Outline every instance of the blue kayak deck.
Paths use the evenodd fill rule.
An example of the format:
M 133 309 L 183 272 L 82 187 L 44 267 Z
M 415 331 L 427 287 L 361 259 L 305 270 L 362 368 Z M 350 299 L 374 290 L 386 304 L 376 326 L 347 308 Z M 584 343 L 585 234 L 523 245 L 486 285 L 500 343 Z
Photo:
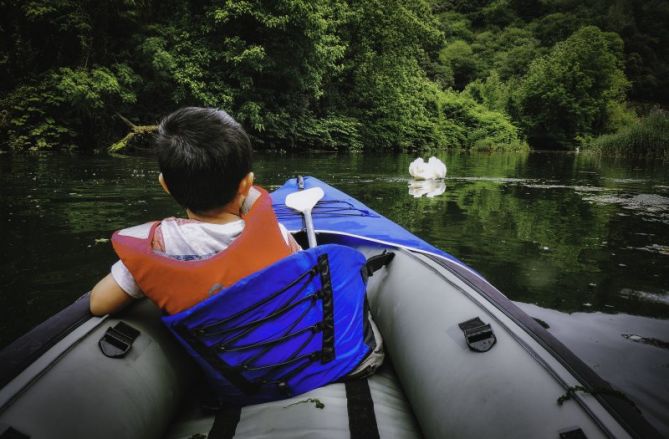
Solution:
M 402 247 L 436 255 L 455 261 L 459 264 L 465 265 L 451 255 L 435 247 L 373 210 L 354 198 L 314 177 L 307 176 L 303 178 L 305 190 L 316 186 L 322 188 L 325 194 L 323 198 L 314 208 L 312 214 L 316 232 L 334 233 L 364 238 L 370 241 Z M 285 199 L 288 194 L 299 191 L 297 179 L 290 179 L 282 186 L 271 194 L 274 209 L 280 222 L 291 232 L 296 232 L 304 229 L 303 216 L 285 205 Z

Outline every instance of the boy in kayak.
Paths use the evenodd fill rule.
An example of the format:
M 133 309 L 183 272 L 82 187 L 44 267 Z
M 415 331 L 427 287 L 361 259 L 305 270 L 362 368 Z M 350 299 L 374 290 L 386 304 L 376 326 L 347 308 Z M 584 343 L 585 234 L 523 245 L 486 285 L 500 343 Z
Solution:
M 118 311 L 135 299 L 147 297 L 171 317 L 180 318 L 183 310 L 189 310 L 225 288 L 230 289 L 240 280 L 250 276 L 301 250 L 291 234 L 277 221 L 269 194 L 262 188 L 255 186 L 251 163 L 252 150 L 248 136 L 240 125 L 224 111 L 205 108 L 183 108 L 169 115 L 160 123 L 156 144 L 160 172 L 159 183 L 186 210 L 187 218 L 169 218 L 124 229 L 113 234 L 112 243 L 120 260 L 113 265 L 110 273 L 93 288 L 90 298 L 90 310 L 96 316 Z M 303 391 L 341 379 L 369 375 L 384 361 L 382 338 L 364 303 L 364 284 L 354 292 L 352 283 L 338 292 L 345 304 L 329 322 L 316 325 L 313 334 L 321 331 L 323 344 L 333 356 L 321 360 L 320 353 L 312 352 L 307 362 L 288 373 L 285 384 L 297 391 Z M 254 383 L 264 388 L 245 401 L 275 400 L 277 392 L 272 383 Z M 322 325 L 365 329 L 352 335 L 339 338 Z M 257 322 L 269 320 L 271 338 L 294 327 L 256 316 Z M 219 392 L 222 397 L 233 397 L 233 401 L 241 402 L 243 397 L 227 380 Z M 221 383 L 221 368 L 209 369 L 205 363 L 204 369 L 213 381 Z M 265 288 L 240 292 L 256 296 L 263 303 Z M 211 313 L 215 313 L 210 300 L 202 304 Z M 207 362 L 199 352 L 193 356 L 200 362 Z M 278 341 L 290 343 L 290 337 L 282 336 Z M 348 321 L 346 315 L 359 317 Z M 243 296 L 235 296 L 239 304 Z M 307 257 L 305 252 L 295 257 Z M 295 347 L 285 346 L 288 352 Z
M 91 312 L 95 315 L 102 315 L 118 311 L 133 300 L 146 296 L 171 315 L 194 305 L 218 290 L 299 250 L 300 246 L 274 216 L 268 194 L 260 188 L 253 186 L 252 149 L 248 136 L 243 129 L 232 117 L 222 110 L 190 107 L 181 109 L 167 116 L 160 124 L 156 144 L 160 170 L 159 181 L 164 190 L 186 209 L 187 218 L 171 218 L 126 229 L 117 233 L 115 238 L 127 235 L 145 238 L 150 252 L 138 251 L 121 243 L 123 239 L 114 239 L 114 247 L 121 259 L 112 266 L 111 272 L 93 288 L 90 301 Z M 179 261 L 209 260 L 209 266 L 171 279 L 165 279 L 165 270 L 160 264 L 169 258 Z M 243 236 L 242 242 L 235 243 L 232 253 L 225 251 Z M 220 267 L 225 267 L 226 273 L 221 278 Z M 245 231 L 251 225 L 253 236 Z

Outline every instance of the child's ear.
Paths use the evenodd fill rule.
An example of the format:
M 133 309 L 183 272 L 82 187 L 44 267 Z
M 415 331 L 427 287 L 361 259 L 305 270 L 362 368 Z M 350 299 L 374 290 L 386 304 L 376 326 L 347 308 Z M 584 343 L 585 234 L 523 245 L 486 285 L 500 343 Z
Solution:
M 254 181 L 254 174 L 253 172 L 249 172 L 241 181 L 239 185 L 238 192 L 240 194 L 244 196 L 248 195 L 249 191 L 253 185 Z
M 165 181 L 162 173 L 160 173 L 158 179 L 160 184 L 164 191 L 168 194 L 170 194 L 170 192 Z

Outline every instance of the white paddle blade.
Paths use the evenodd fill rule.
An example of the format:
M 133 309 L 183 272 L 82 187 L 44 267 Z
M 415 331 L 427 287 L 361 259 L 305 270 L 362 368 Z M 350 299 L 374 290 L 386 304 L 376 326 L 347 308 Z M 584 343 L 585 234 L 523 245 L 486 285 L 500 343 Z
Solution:
M 324 191 L 319 186 L 304 190 L 295 192 L 288 195 L 285 200 L 285 205 L 303 214 L 306 228 L 309 247 L 312 248 L 317 245 L 313 223 L 311 216 L 311 209 L 324 197 Z
M 318 187 L 314 187 L 305 190 L 294 192 L 286 196 L 285 203 L 286 206 L 302 213 L 311 211 L 311 209 L 324 197 L 324 192 L 322 188 Z

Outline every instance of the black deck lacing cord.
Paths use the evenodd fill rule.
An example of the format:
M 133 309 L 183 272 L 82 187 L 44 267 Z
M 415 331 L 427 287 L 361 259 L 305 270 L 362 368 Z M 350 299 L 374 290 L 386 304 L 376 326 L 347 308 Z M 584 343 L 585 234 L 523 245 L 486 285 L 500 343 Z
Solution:
M 297 349 L 295 349 L 291 355 L 280 363 L 275 363 L 266 365 L 256 366 L 251 365 L 251 361 L 247 360 L 239 366 L 242 370 L 249 371 L 257 371 L 266 369 L 270 369 L 270 372 L 281 368 L 285 366 L 301 360 L 307 358 L 314 360 L 318 357 L 320 353 L 316 351 L 300 355 L 301 351 L 312 341 L 316 333 L 312 333 Z
M 319 301 L 323 301 L 325 311 L 325 301 L 329 296 L 330 281 L 323 280 L 323 276 L 328 276 L 327 257 L 321 257 L 318 264 L 300 275 L 286 286 L 255 303 L 223 319 L 194 328 L 189 332 L 200 337 L 222 337 L 229 333 L 233 335 L 226 340 L 222 340 L 206 349 L 214 355 L 230 352 L 248 351 L 255 349 L 260 349 L 241 364 L 228 366 L 230 372 L 235 371 L 241 381 L 250 379 L 242 377 L 244 372 L 252 372 L 267 371 L 256 376 L 248 383 L 258 385 L 276 384 L 281 392 L 290 392 L 287 381 L 317 360 L 327 361 L 322 349 L 306 353 L 302 353 L 313 341 L 319 332 L 325 333 L 324 320 L 293 332 L 304 320 L 311 310 Z M 293 321 L 270 340 L 259 341 L 235 346 L 237 342 L 257 329 L 264 323 L 282 316 L 306 302 L 310 302 Z M 276 346 L 290 339 L 306 335 L 304 341 L 279 363 L 261 365 L 255 364 Z M 235 326 L 233 322 L 254 310 L 272 301 L 288 290 L 297 286 L 294 293 L 270 314 L 256 320 Z M 300 298 L 319 272 L 321 275 L 323 284 L 321 289 Z M 323 346 L 327 342 L 323 339 Z
M 254 328 L 287 312 L 305 302 L 313 300 L 319 297 L 317 292 L 306 296 L 293 303 L 289 303 L 270 314 L 260 319 L 238 326 L 230 328 L 217 329 L 213 328 L 205 332 L 199 334 L 209 336 L 226 334 L 239 331 L 250 328 Z M 221 326 L 221 324 L 217 324 L 216 327 Z
M 302 364 L 290 370 L 280 377 L 274 377 L 271 382 L 266 378 L 271 374 L 287 365 L 288 364 L 279 365 L 264 375 L 260 382 L 263 384 L 268 384 L 281 385 L 285 383 L 321 357 L 322 352 L 318 351 L 311 352 L 313 353 L 306 354 L 294 359 L 289 363 L 296 363 L 300 360 L 306 359 L 309 360 L 302 363 Z M 301 348 L 305 347 L 313 339 L 313 335 L 312 338 L 303 344 Z
M 242 327 L 231 328 L 228 332 L 233 332 L 240 329 L 244 329 L 244 330 L 232 337 L 219 343 L 219 347 L 227 347 L 254 331 L 262 321 L 258 320 L 246 324 Z M 295 298 L 301 294 L 305 287 L 304 286 L 297 291 L 281 305 L 280 310 L 288 311 L 293 308 L 284 309 L 285 307 L 291 303 Z M 289 327 L 289 330 L 295 327 L 296 324 L 303 318 L 305 314 L 311 307 L 307 307 L 300 318 L 296 322 L 296 323 Z M 274 317 L 278 317 L 280 314 L 275 313 Z M 310 296 L 313 298 L 313 294 Z M 299 305 L 299 301 L 298 303 L 295 305 Z M 287 332 L 284 332 L 285 335 Z
M 254 366 L 253 363 L 260 357 L 268 352 L 271 347 L 266 347 L 264 351 L 257 354 L 236 368 L 241 372 L 254 372 L 269 369 L 266 373 L 252 381 L 258 384 L 266 384 L 285 385 L 288 379 L 298 373 L 320 357 L 321 351 L 316 351 L 300 355 L 303 349 L 309 345 L 316 335 L 317 331 L 312 331 L 311 335 L 285 360 L 279 363 L 275 363 L 261 366 Z M 289 365 L 305 360 L 309 360 L 280 377 L 272 376 L 277 372 Z M 306 313 L 303 313 L 293 327 L 303 319 Z M 314 325 L 305 329 L 313 329 Z M 306 330 L 302 330 L 300 333 L 306 332 Z
M 274 339 L 269 340 L 245 345 L 233 346 L 230 347 L 225 345 L 219 344 L 216 348 L 221 352 L 234 352 L 258 348 L 270 345 L 272 346 L 294 337 L 296 337 L 306 332 L 311 331 L 316 332 L 320 331 L 320 325 L 318 323 L 302 329 L 296 332 L 284 335 Z
M 285 330 L 284 329 L 283 335 L 288 335 L 305 317 L 308 313 L 311 307 L 307 307 L 297 319 Z M 249 359 L 246 360 L 245 363 L 252 363 L 261 357 L 267 354 L 276 343 L 264 347 L 265 348 Z M 311 337 L 312 339 L 316 332 L 313 332 Z
M 352 203 L 341 200 L 322 200 L 312 209 L 312 215 L 317 216 L 363 216 L 372 216 L 369 210 L 356 208 Z M 301 215 L 300 213 L 281 204 L 274 204 L 273 208 L 276 214 L 279 219 L 284 219 Z
M 313 268 L 300 275 L 300 276 L 281 289 L 260 301 L 253 304 L 224 319 L 205 325 L 191 329 L 198 335 L 203 336 L 215 334 L 219 332 L 212 333 L 208 332 L 212 329 L 219 327 L 228 323 L 271 301 L 287 290 L 291 288 L 303 280 L 308 277 L 308 279 L 295 295 L 303 291 L 310 283 L 317 272 L 317 268 L 313 266 Z

